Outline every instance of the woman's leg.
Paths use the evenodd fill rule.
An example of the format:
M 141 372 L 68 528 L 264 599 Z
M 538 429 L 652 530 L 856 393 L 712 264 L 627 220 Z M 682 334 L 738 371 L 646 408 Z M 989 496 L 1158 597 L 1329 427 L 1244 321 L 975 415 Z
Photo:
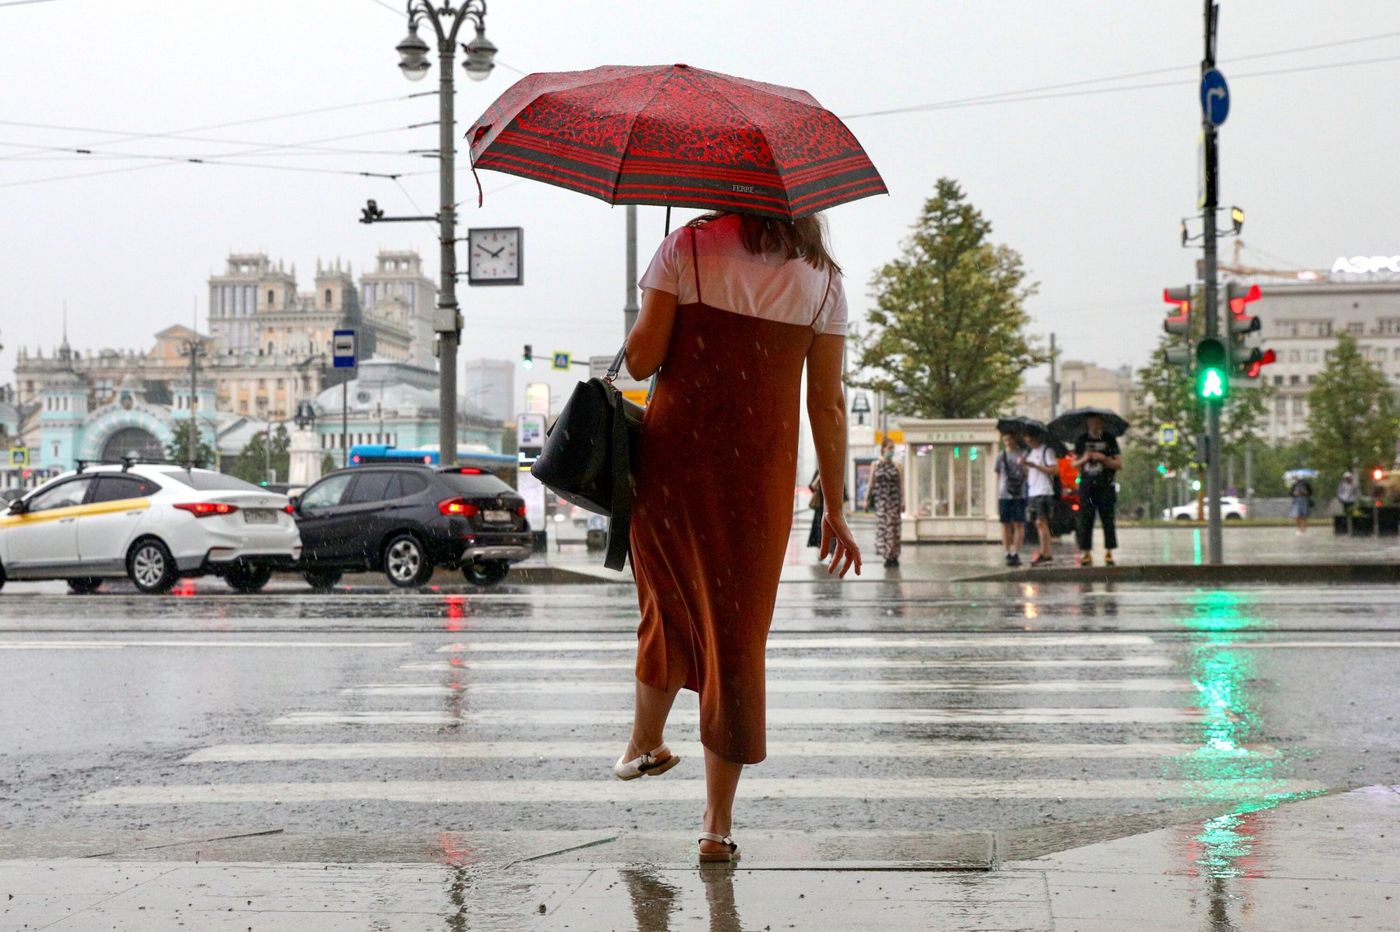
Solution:
M 703 823 L 703 831 L 727 837 L 732 831 L 733 803 L 744 764 L 726 760 L 707 747 L 705 752 L 707 803 Z M 724 846 L 714 842 L 702 841 L 700 847 L 703 852 L 716 852 L 726 850 Z
M 632 760 L 659 747 L 664 741 L 664 727 L 674 700 L 683 682 L 683 678 L 669 692 L 660 690 L 636 680 L 636 695 L 634 711 L 634 722 L 630 739 L 623 760 Z

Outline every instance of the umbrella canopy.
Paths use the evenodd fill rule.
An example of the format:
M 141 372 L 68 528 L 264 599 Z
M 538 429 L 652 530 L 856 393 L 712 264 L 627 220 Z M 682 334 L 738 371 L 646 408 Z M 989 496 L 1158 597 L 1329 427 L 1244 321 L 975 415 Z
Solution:
M 1050 422 L 1049 429 L 1054 436 L 1069 443 L 1076 441 L 1079 436 L 1087 432 L 1087 419 L 1092 416 L 1099 416 L 1103 422 L 1103 431 L 1106 435 L 1117 437 L 1127 432 L 1130 426 L 1129 422 L 1116 413 L 1108 409 L 1093 407 L 1084 407 L 1071 410 L 1060 415 Z
M 492 104 L 467 132 L 473 168 L 496 170 L 547 182 L 618 204 L 645 204 L 738 211 L 790 220 L 852 200 L 888 191 L 860 144 L 842 122 L 806 92 L 677 64 L 664 66 L 608 66 L 580 72 L 536 73 L 521 79 Z
M 998 433 L 1023 434 L 1027 432 L 1027 418 L 1019 415 L 1015 415 L 999 418 L 996 423 L 996 429 Z
M 1295 468 L 1284 472 L 1284 483 L 1293 483 L 1303 479 L 1316 479 L 1319 475 L 1319 471 L 1311 468 Z
M 1058 456 L 1065 456 L 1068 452 L 1063 443 L 1054 436 L 1044 422 L 1034 418 L 1023 416 L 1005 419 L 1020 422 L 1021 429 L 1016 432 L 1024 436 L 1035 436 L 1041 439 Z

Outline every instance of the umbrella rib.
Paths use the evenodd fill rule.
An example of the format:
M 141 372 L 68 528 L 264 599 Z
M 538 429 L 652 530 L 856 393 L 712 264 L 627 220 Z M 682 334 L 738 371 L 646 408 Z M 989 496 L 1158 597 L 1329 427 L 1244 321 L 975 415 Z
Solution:
M 754 128 L 766 146 L 771 157 L 775 173 L 779 179 L 783 178 L 776 154 L 771 143 L 767 138 L 764 128 L 756 122 L 743 106 L 728 97 L 720 86 L 714 88 L 706 88 L 707 92 L 712 93 L 726 104 L 741 114 Z M 791 195 L 783 186 L 781 189 L 790 215 L 792 210 Z M 811 106 L 805 104 L 801 106 Z

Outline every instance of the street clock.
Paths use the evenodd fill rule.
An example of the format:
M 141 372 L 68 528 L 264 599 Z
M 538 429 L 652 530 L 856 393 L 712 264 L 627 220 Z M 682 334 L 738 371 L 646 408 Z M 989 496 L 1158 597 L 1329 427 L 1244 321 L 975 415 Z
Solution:
M 468 231 L 468 280 L 470 285 L 519 285 L 523 283 L 523 230 L 519 227 L 496 227 L 492 228 L 473 228 Z

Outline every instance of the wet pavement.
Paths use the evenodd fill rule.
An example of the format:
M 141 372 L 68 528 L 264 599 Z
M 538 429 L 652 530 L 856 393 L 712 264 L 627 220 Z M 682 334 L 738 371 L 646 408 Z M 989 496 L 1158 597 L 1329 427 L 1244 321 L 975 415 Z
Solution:
M 684 761 L 666 777 L 619 784 L 607 769 L 626 741 L 636 608 L 633 588 L 614 583 L 388 592 L 370 576 L 325 596 L 285 579 L 261 596 L 232 595 L 215 579 L 158 599 L 115 591 L 76 597 L 51 584 L 7 586 L 0 598 L 0 888 L 0 928 L 61 928 L 377 928 L 861 928 L 928 915 L 927 928 L 1117 928 L 1257 929 L 1387 927 L 1369 904 L 1396 879 L 1395 845 L 1357 835 L 1400 829 L 1390 791 L 1321 796 L 1400 781 L 1395 678 L 1400 669 L 1400 588 L 1253 584 L 1220 588 L 1104 583 L 955 583 L 946 567 L 992 559 L 984 547 L 906 549 L 905 571 L 839 584 L 819 578 L 797 547 L 778 602 L 769 657 L 769 760 L 744 772 L 735 827 L 746 858 L 719 880 L 690 863 L 703 794 L 694 697 L 683 693 L 667 737 Z M 1344 826 L 1328 877 L 1291 859 L 1320 849 L 1287 819 L 1314 810 Z M 1317 913 L 1278 910 L 1313 879 Z M 1118 889 L 1151 906 L 1111 910 Z M 1344 916 L 1344 883 L 1355 886 L 1356 920 Z M 1073 861 L 1068 849 L 1109 852 L 1098 861 Z

